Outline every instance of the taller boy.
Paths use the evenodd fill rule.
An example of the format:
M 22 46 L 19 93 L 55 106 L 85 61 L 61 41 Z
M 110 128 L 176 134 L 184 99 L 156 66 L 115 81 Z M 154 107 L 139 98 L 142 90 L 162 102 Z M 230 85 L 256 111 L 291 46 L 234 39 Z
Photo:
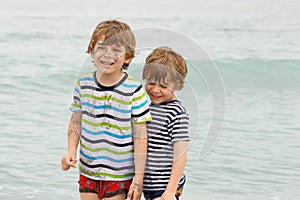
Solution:
M 78 143 L 80 145 L 79 168 L 80 172 L 79 183 L 80 196 L 82 200 L 97 200 L 101 199 L 112 200 L 125 200 L 127 192 L 130 199 L 138 200 L 141 197 L 145 163 L 146 161 L 147 143 L 146 122 L 151 120 L 148 104 L 145 92 L 141 84 L 136 79 L 129 76 L 122 70 L 128 67 L 135 53 L 135 38 L 133 33 L 128 25 L 119 21 L 113 20 L 99 23 L 95 29 L 91 37 L 87 52 L 91 55 L 92 61 L 97 69 L 97 71 L 81 75 L 77 81 L 73 92 L 74 98 L 71 106 L 72 116 L 69 124 L 68 135 L 68 153 L 62 157 L 62 169 L 67 170 L 71 167 L 75 167 L 77 162 L 76 155 Z

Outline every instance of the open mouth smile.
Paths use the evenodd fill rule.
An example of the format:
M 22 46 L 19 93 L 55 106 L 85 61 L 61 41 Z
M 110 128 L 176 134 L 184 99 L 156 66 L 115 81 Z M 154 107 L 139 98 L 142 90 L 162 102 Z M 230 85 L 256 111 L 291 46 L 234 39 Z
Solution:
M 156 95 L 152 94 L 151 96 L 155 99 L 161 98 L 161 95 Z
M 113 65 L 114 63 L 115 62 L 104 61 L 100 61 L 101 64 L 107 66 Z

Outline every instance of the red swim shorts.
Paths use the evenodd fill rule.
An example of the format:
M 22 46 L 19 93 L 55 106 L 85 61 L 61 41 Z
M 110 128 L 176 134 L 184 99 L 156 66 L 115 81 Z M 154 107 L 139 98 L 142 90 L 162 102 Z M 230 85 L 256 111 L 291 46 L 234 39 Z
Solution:
M 98 194 L 101 199 L 103 198 L 107 198 L 115 196 L 121 194 L 125 193 L 127 195 L 128 192 L 131 184 L 132 180 L 118 181 L 98 180 L 94 180 L 84 176 L 85 175 L 80 174 L 79 181 L 78 180 L 79 186 L 79 192 L 90 192 Z

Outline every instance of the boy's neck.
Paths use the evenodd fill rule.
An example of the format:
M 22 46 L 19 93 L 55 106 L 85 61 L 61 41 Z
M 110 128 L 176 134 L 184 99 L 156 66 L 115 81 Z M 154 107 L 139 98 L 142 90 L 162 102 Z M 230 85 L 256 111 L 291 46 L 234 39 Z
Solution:
M 100 74 L 102 73 L 98 70 L 97 69 L 96 76 L 97 80 L 101 85 L 106 86 L 112 86 L 118 83 L 124 76 L 124 72 L 122 71 L 118 72 L 120 73 L 108 74 Z

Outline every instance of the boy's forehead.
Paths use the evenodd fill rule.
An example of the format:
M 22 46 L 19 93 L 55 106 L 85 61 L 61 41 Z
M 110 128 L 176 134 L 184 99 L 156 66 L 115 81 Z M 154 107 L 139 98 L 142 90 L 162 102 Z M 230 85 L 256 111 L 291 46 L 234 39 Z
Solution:
M 98 39 L 96 43 L 96 45 L 108 45 L 120 47 L 124 46 L 126 45 L 122 45 L 120 39 L 118 39 L 118 38 L 114 36 L 110 37 L 105 37 L 107 36 L 103 35 L 99 37 L 98 38 Z
M 148 71 L 145 74 L 147 80 L 149 81 L 151 80 L 152 82 L 169 81 L 175 81 L 173 80 L 175 77 L 172 73 L 168 73 L 171 71 L 166 70 L 164 71 L 152 69 Z
M 98 41 L 95 46 L 95 47 L 100 46 L 106 46 L 118 48 L 124 48 L 125 50 L 125 46 L 123 46 L 117 43 L 107 43 L 104 41 Z

